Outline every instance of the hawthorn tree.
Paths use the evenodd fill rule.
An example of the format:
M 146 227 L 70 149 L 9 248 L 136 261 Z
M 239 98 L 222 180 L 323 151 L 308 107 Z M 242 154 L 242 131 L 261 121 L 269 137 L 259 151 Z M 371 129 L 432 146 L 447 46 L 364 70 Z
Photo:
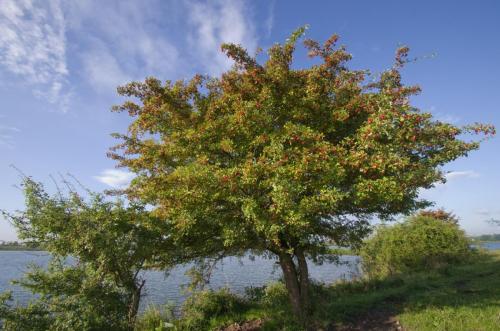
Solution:
M 310 312 L 307 256 L 315 260 L 326 254 L 329 245 L 356 246 L 368 231 L 370 217 L 388 218 L 399 213 L 407 213 L 427 205 L 426 201 L 418 200 L 418 189 L 431 187 L 443 178 L 440 166 L 478 148 L 480 141 L 462 140 L 460 136 L 469 132 L 495 134 L 493 127 L 482 125 L 459 127 L 438 121 L 411 105 L 409 98 L 420 91 L 417 86 L 404 86 L 399 72 L 407 61 L 408 47 L 397 50 L 395 65 L 373 82 L 367 82 L 367 71 L 350 70 L 347 64 L 351 57 L 344 48 L 335 46 L 338 38 L 335 34 L 322 45 L 312 39 L 304 42 L 310 56 L 320 59 L 308 68 L 293 68 L 293 57 L 297 42 L 305 31 L 301 27 L 285 43 L 272 45 L 263 64 L 237 44 L 222 44 L 222 51 L 235 62 L 233 68 L 218 77 L 196 76 L 189 81 L 165 82 L 152 78 L 119 87 L 118 94 L 131 98 L 113 110 L 127 112 L 133 119 L 126 134 L 114 134 L 121 142 L 110 151 L 110 156 L 138 175 L 127 190 L 129 197 L 153 205 L 155 215 L 171 228 L 170 238 L 183 249 L 186 258 L 222 256 L 250 250 L 275 255 L 281 267 L 293 310 L 304 321 Z

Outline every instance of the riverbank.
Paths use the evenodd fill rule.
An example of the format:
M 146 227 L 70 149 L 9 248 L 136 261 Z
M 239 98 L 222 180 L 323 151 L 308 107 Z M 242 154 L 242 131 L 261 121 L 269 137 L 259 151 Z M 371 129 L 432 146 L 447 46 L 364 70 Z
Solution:
M 43 249 L 37 247 L 33 247 L 16 245 L 0 245 L 0 251 L 43 251 Z
M 440 271 L 414 274 L 376 281 L 357 280 L 349 282 L 343 281 L 330 285 L 314 284 L 313 289 L 313 299 L 316 310 L 311 322 L 313 330 L 417 330 L 421 331 L 448 330 L 498 330 L 498 318 L 500 311 L 500 251 L 479 254 L 474 263 L 446 268 Z M 294 322 L 289 308 L 285 290 L 282 284 L 274 283 L 266 288 L 256 289 L 249 292 L 246 298 L 237 297 L 229 292 L 201 295 L 182 320 L 170 321 L 178 325 L 178 330 L 190 330 L 189 325 L 196 325 L 197 330 L 242 330 L 241 325 L 257 327 L 244 330 L 302 330 Z

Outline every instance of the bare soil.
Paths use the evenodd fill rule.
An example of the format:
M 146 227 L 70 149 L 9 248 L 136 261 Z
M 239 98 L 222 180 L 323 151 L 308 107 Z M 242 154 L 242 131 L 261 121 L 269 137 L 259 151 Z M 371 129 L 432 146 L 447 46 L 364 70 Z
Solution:
M 353 321 L 349 323 L 344 323 L 341 325 L 331 325 L 333 326 L 327 330 L 331 331 L 399 331 L 404 331 L 405 329 L 400 325 L 399 320 L 395 317 L 394 312 L 388 309 L 382 309 L 375 309 L 368 312 L 360 316 Z

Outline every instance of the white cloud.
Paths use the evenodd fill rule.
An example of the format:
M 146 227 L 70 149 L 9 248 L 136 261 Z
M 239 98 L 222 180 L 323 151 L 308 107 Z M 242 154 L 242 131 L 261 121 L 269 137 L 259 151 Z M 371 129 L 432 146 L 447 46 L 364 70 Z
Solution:
M 59 0 L 49 0 L 41 2 L 32 0 L 2 0 L 0 7 L 0 64 L 4 69 L 20 78 L 33 87 L 35 96 L 46 99 L 50 103 L 58 105 L 62 110 L 66 110 L 69 97 L 66 79 L 68 75 L 66 60 L 66 33 L 65 20 Z
M 103 44 L 101 47 L 90 50 L 82 56 L 83 66 L 86 77 L 89 83 L 97 90 L 109 92 L 114 91 L 117 86 L 128 82 L 133 79 L 125 73 L 120 66 L 115 58 Z
M 476 172 L 472 170 L 467 170 L 463 171 L 451 171 L 444 174 L 444 177 L 446 181 L 445 183 L 441 182 L 438 182 L 434 183 L 434 190 L 442 191 L 446 189 L 451 182 L 454 182 L 461 179 L 471 179 L 480 177 L 479 173 Z
M 471 170 L 468 170 L 464 171 L 451 171 L 445 174 L 445 177 L 447 181 L 450 181 L 462 178 L 478 178 L 479 176 L 480 175 L 476 172 Z
M 169 13 L 161 13 L 161 2 L 153 0 L 144 2 L 128 1 L 106 1 L 88 0 L 68 3 L 66 7 L 68 18 L 69 29 L 77 35 L 83 45 L 79 50 L 83 63 L 84 75 L 90 84 L 99 92 L 112 93 L 117 86 L 132 80 L 142 80 L 149 75 L 159 76 L 160 79 L 169 78 L 174 71 L 178 70 L 182 63 L 176 47 L 171 44 L 161 27 L 168 19 Z
M 461 118 L 455 115 L 448 113 L 437 111 L 437 107 L 435 105 L 431 105 L 429 109 L 427 110 L 433 114 L 436 120 L 443 122 L 448 123 L 455 125 L 459 124 L 461 122 Z
M 453 125 L 458 125 L 461 121 L 460 117 L 450 114 L 437 113 L 435 116 L 438 121 L 446 123 L 449 123 Z
M 100 175 L 93 177 L 103 183 L 113 188 L 124 188 L 128 185 L 135 175 L 129 172 L 124 171 L 115 169 L 107 169 L 102 171 Z
M 232 62 L 219 50 L 222 43 L 229 42 L 240 44 L 245 47 L 251 52 L 255 51 L 257 43 L 256 30 L 250 19 L 250 10 L 243 1 L 237 0 L 219 0 L 210 2 L 194 2 L 192 1 L 187 3 L 188 13 L 188 21 L 195 30 L 191 34 L 190 42 L 192 48 L 210 74 L 215 75 L 231 67 Z
M 208 2 L 198 2 L 187 0 L 182 2 L 154 0 L 134 1 L 111 0 L 107 1 L 91 0 L 70 1 L 52 0 L 41 1 L 33 0 L 0 0 L 0 67 L 21 78 L 30 85 L 35 95 L 66 109 L 70 100 L 68 63 L 71 63 L 72 74 L 80 74 L 89 85 L 101 94 L 113 94 L 117 85 L 133 80 L 142 80 L 151 74 L 162 80 L 182 78 L 180 74 L 187 75 L 192 71 L 203 71 L 217 75 L 231 66 L 231 62 L 220 50 L 220 45 L 225 42 L 238 43 L 254 53 L 257 44 L 256 27 L 252 20 L 251 4 L 242 0 L 216 0 Z M 273 25 L 273 0 L 263 29 L 270 33 Z

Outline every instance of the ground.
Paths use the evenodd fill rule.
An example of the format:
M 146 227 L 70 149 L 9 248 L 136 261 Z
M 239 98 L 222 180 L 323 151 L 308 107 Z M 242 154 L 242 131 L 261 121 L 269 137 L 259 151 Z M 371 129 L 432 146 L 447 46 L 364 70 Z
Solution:
M 478 258 L 474 263 L 445 269 L 440 272 L 433 272 L 404 276 L 399 280 L 388 281 L 374 286 L 368 284 L 366 289 L 354 289 L 344 303 L 353 302 L 360 302 L 366 304 L 364 312 L 351 314 L 350 309 L 346 309 L 344 314 L 332 330 L 407 330 L 426 331 L 443 330 L 458 331 L 462 330 L 489 331 L 500 330 L 500 252 L 494 252 Z M 351 306 L 355 312 L 356 303 Z
M 312 294 L 315 310 L 307 331 L 480 331 L 500 331 L 500 251 L 494 252 L 478 252 L 471 261 L 460 265 L 448 266 L 437 270 L 401 275 L 387 279 L 375 280 L 360 279 L 353 281 L 344 281 L 333 284 L 312 284 Z M 289 307 L 286 289 L 282 283 L 276 283 L 249 292 L 245 299 L 226 291 L 213 292 L 203 296 L 196 306 L 175 323 L 179 330 L 258 331 L 303 331 L 304 327 L 300 326 L 294 319 Z
M 317 286 L 316 304 L 319 310 L 316 314 L 313 330 L 336 331 L 359 331 L 363 330 L 386 331 L 400 330 L 411 331 L 433 331 L 438 330 L 461 331 L 500 331 L 500 252 L 480 254 L 472 263 L 444 268 L 438 272 L 434 271 L 402 276 L 384 280 L 374 281 L 361 280 L 353 282 L 344 282 L 329 286 Z M 297 330 L 286 326 L 287 312 L 278 304 L 260 310 L 254 307 L 244 320 L 248 322 L 234 323 L 222 330 L 228 331 L 247 330 Z

